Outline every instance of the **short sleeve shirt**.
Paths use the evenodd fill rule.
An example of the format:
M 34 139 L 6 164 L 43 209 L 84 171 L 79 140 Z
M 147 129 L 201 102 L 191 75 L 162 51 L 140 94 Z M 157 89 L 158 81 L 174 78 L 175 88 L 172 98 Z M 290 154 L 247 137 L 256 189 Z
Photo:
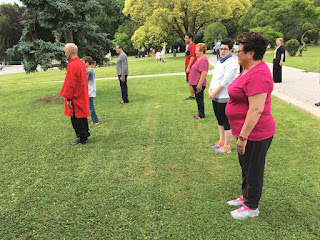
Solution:
M 264 109 L 256 125 L 248 137 L 249 140 L 255 141 L 259 141 L 267 139 L 275 134 L 276 131 L 275 126 L 275 122 L 271 113 L 271 94 L 273 90 L 273 80 L 269 68 L 265 62 L 262 61 L 244 75 L 240 74 L 228 87 L 228 93 L 230 98 L 225 111 L 230 124 L 233 136 L 238 138 L 246 118 L 249 107 L 248 97 L 258 94 L 267 93 Z
M 202 72 L 204 71 L 208 72 L 209 64 L 208 60 L 206 56 L 205 56 L 200 59 L 194 64 L 193 65 L 190 71 L 188 79 L 189 79 L 189 84 L 192 85 L 197 85 L 199 82 L 201 75 Z M 202 86 L 206 86 L 207 84 L 207 80 L 205 79 Z
M 196 48 L 194 43 L 190 43 L 192 44 L 188 45 L 188 47 L 186 51 L 185 66 L 185 70 L 186 70 L 189 64 L 190 60 L 190 59 L 193 55 L 194 59 L 194 60 L 191 66 L 197 61 L 197 58 L 195 52 L 195 48 Z

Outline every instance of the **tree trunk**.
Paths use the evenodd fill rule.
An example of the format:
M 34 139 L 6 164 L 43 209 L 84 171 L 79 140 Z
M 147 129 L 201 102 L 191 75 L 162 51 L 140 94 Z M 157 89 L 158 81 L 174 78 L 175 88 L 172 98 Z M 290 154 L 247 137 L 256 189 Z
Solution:
M 71 31 L 68 31 L 64 32 L 65 43 L 67 44 L 68 43 L 73 43 L 73 33 Z
M 314 38 L 313 45 L 318 45 L 318 43 L 320 31 L 316 31 L 314 35 Z
M 302 46 L 299 50 L 299 55 L 298 56 L 302 57 L 302 51 L 307 51 L 306 44 L 303 39 L 305 35 L 308 31 L 305 31 L 301 37 L 301 40 Z

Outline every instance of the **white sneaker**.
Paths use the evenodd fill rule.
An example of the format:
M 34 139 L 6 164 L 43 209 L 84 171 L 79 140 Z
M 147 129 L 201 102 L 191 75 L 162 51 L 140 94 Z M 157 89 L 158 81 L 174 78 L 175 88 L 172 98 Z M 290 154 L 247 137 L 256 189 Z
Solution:
M 243 204 L 243 206 L 239 208 L 238 209 L 231 212 L 230 213 L 231 216 L 236 219 L 242 219 L 250 217 L 258 217 L 259 213 L 259 209 L 258 208 L 254 209 L 255 210 L 250 209 Z
M 227 204 L 233 206 L 241 206 L 244 202 L 243 195 L 240 195 L 240 197 L 234 200 L 228 201 Z

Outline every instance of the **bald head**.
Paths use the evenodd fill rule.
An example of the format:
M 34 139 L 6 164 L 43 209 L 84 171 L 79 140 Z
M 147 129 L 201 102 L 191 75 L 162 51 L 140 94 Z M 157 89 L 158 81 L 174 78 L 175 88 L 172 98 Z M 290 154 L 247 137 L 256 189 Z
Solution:
M 65 45 L 64 49 L 65 55 L 66 55 L 68 60 L 73 58 L 77 57 L 78 53 L 78 47 L 73 43 L 69 43 Z

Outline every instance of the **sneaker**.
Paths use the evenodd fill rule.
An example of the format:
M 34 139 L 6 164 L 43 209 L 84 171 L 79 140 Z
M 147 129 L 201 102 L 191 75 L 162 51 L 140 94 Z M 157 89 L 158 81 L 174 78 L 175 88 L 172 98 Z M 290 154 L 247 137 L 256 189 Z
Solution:
M 243 204 L 243 206 L 231 212 L 230 213 L 231 216 L 236 219 L 242 219 L 250 217 L 258 217 L 259 213 L 259 209 L 257 208 L 253 210 L 254 209 L 250 209 Z
M 195 97 L 189 96 L 189 97 L 184 100 L 195 100 Z
M 244 202 L 244 200 L 243 195 L 240 195 L 240 197 L 234 200 L 228 201 L 227 204 L 231 206 L 241 206 Z
M 214 150 L 214 152 L 221 153 L 231 153 L 231 147 L 226 145 L 223 145 L 223 146 L 219 148 Z
M 129 99 L 127 102 L 123 101 L 120 102 L 120 104 L 125 104 L 129 103 Z
M 91 121 L 87 124 L 93 124 L 91 125 L 99 124 L 99 121 Z
M 87 140 L 83 142 L 78 139 L 76 141 L 75 139 L 72 143 L 71 141 L 71 145 L 75 146 L 76 145 L 82 145 L 87 143 L 89 141 Z
M 210 146 L 213 148 L 217 149 L 223 146 L 224 145 L 224 141 L 220 140 L 216 143 L 217 144 Z
M 198 114 L 192 117 L 198 120 L 200 119 L 199 115 Z

